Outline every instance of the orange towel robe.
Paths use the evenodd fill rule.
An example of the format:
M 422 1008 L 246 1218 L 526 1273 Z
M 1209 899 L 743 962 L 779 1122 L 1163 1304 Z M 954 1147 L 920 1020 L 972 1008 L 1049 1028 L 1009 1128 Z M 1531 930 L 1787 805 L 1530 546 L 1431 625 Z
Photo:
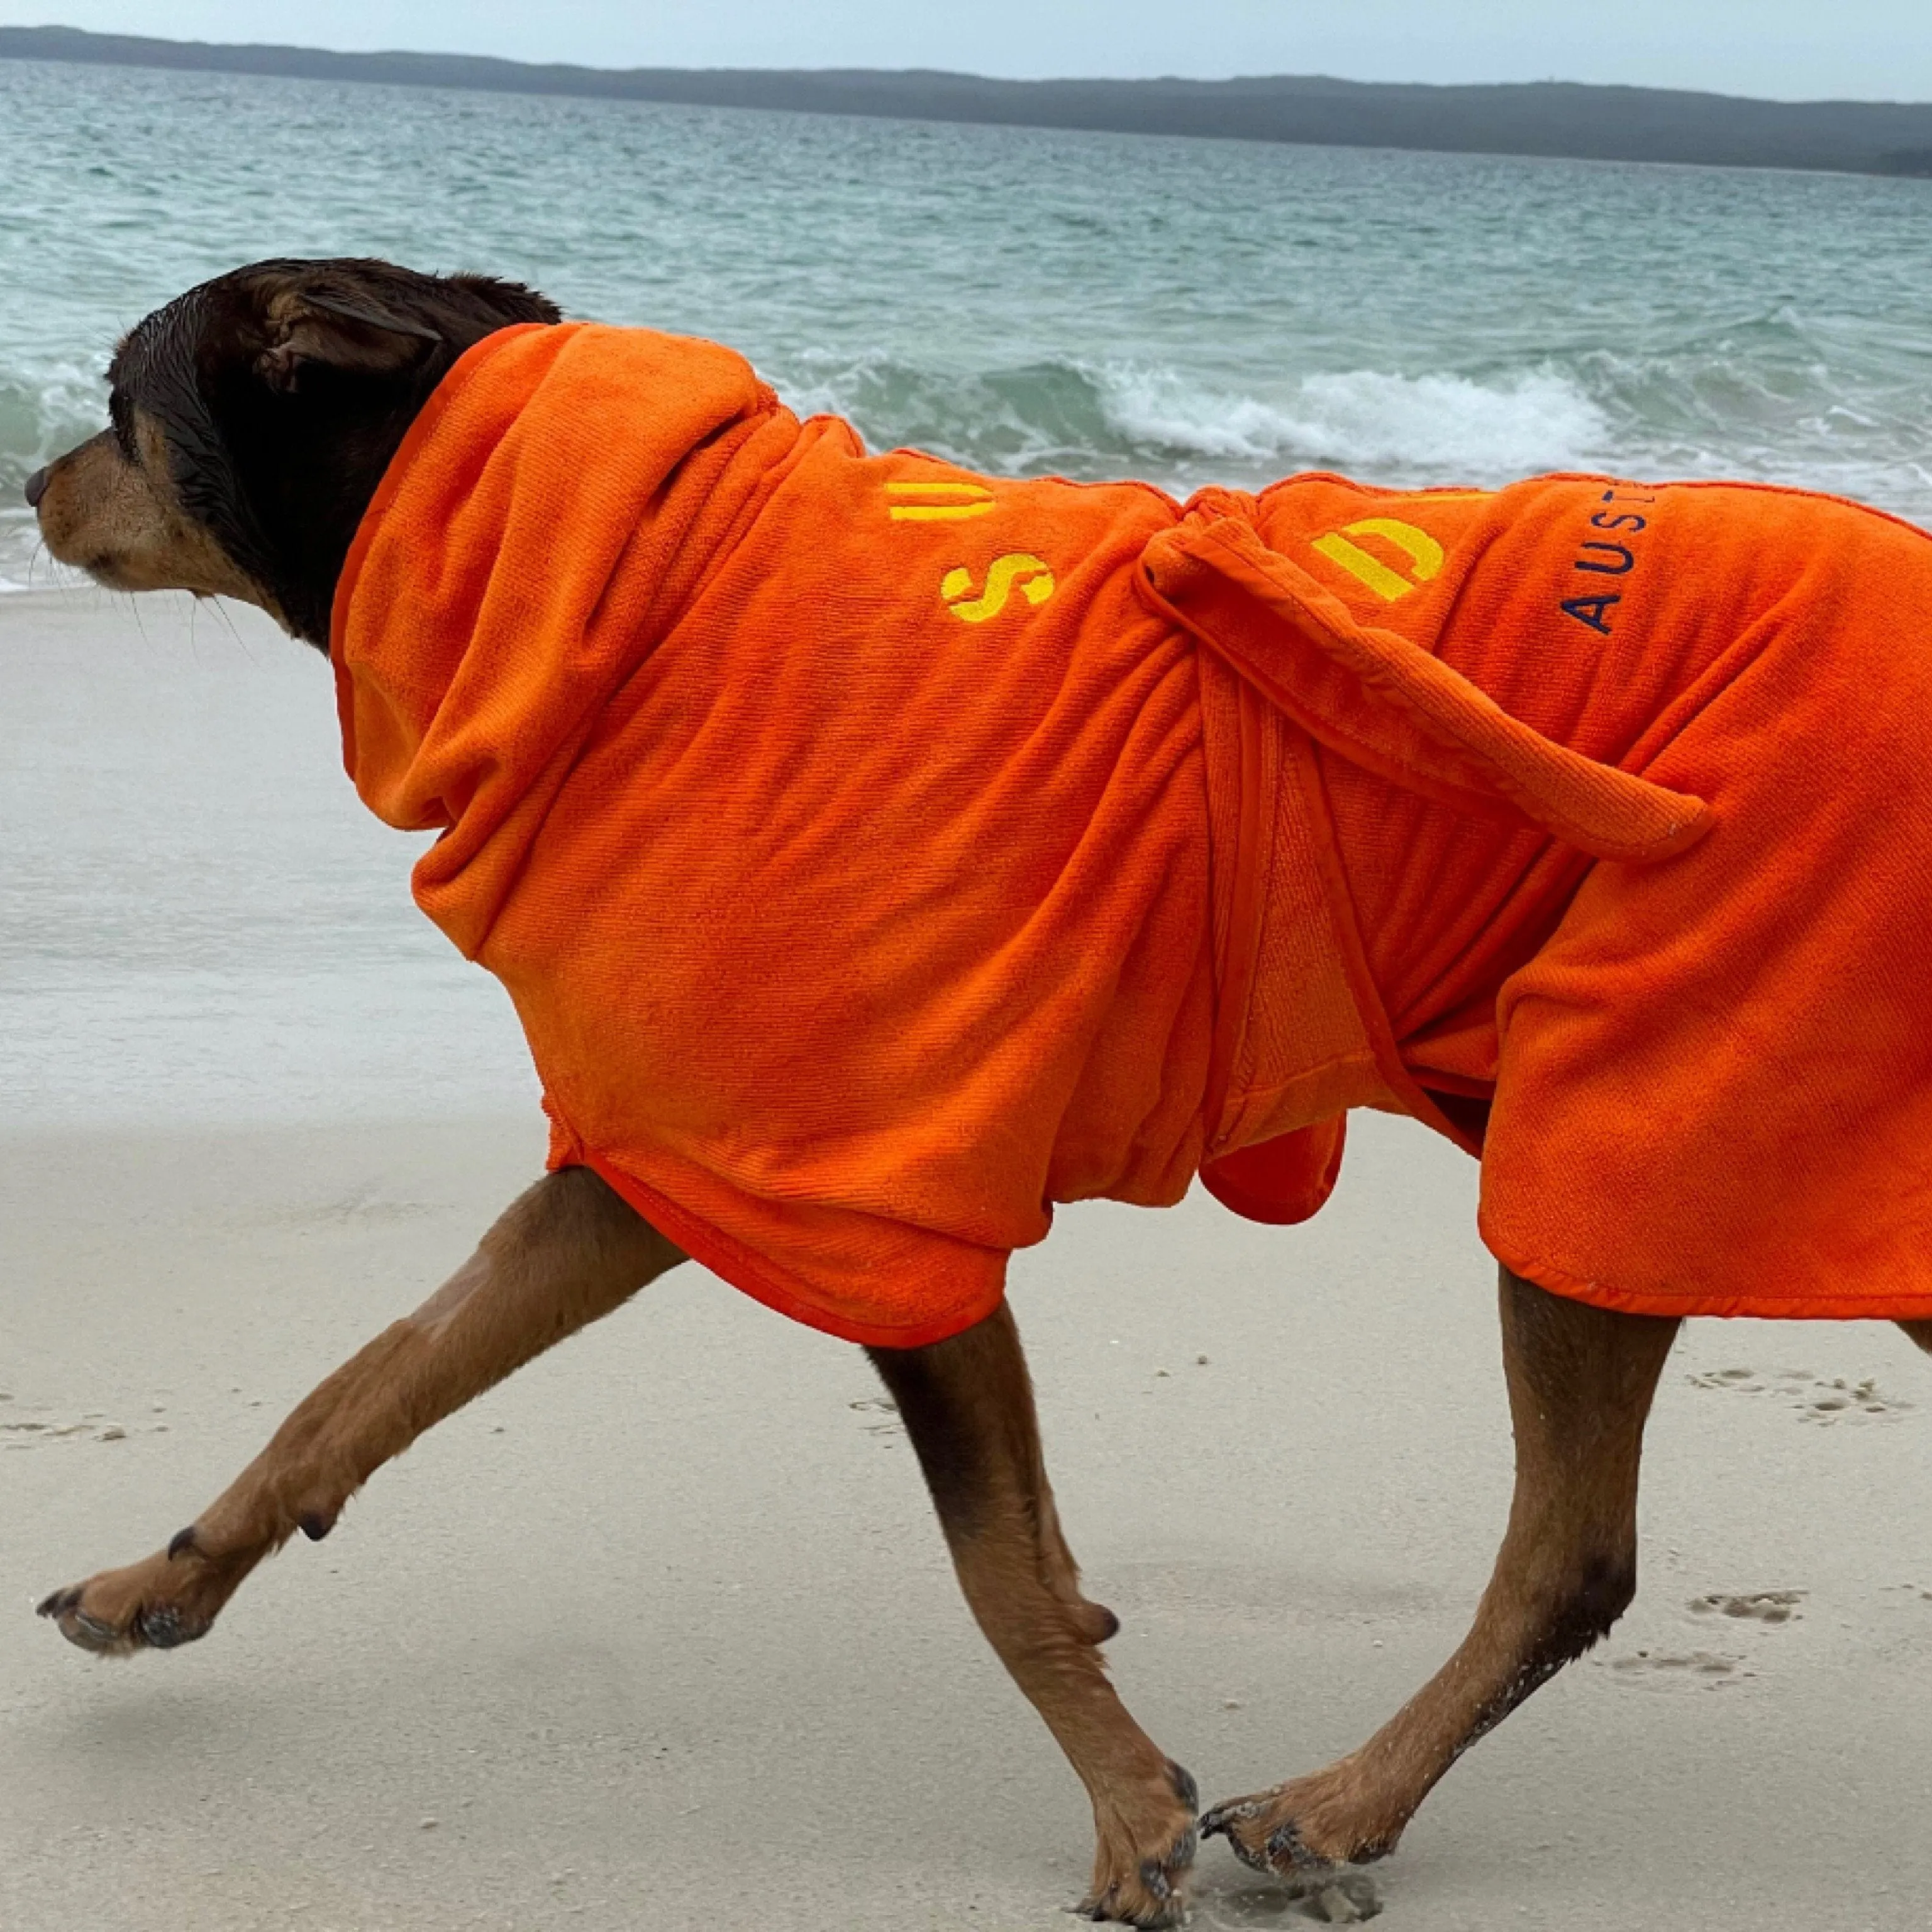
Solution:
M 1790 493 L 1550 478 L 1502 492 L 1382 493 L 1323 476 L 1179 504 L 1149 487 L 989 479 L 913 452 L 868 458 L 842 423 L 794 418 L 730 351 L 656 333 L 572 325 L 502 331 L 468 353 L 413 425 L 359 530 L 338 590 L 333 641 L 347 767 L 363 799 L 389 824 L 441 832 L 414 874 L 424 910 L 511 992 L 545 1088 L 555 1163 L 586 1162 L 700 1262 L 788 1315 L 860 1342 L 911 1347 L 962 1330 L 998 1305 L 1010 1251 L 1044 1236 L 1056 1201 L 1174 1202 L 1197 1173 L 1243 1213 L 1296 1220 L 1326 1198 L 1352 1106 L 1409 1111 L 1484 1156 L 1484 1234 L 1510 1266 L 1566 1294 L 1657 1312 L 1932 1315 L 1932 720 L 1928 539 L 1872 512 Z

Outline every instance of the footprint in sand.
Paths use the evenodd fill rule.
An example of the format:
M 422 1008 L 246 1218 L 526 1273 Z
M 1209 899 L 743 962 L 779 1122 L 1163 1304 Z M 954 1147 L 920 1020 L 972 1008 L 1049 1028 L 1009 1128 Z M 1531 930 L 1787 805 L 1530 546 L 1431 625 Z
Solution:
M 1698 1649 L 1683 1652 L 1646 1648 L 1606 1660 L 1606 1667 L 1622 1681 L 1652 1684 L 1684 1682 L 1714 1689 L 1750 1680 L 1756 1676 L 1741 1655 Z M 1686 1607 L 1692 1616 L 1703 1618 L 1721 1618 L 1769 1627 L 1784 1625 L 1798 1618 L 1808 1593 L 1801 1590 L 1770 1590 L 1748 1592 L 1712 1592 L 1688 1600 Z
M 430 1204 L 395 1199 L 371 1184 L 332 1200 L 310 1204 L 274 1215 L 271 1219 L 301 1224 L 320 1224 L 344 1228 L 362 1226 L 382 1227 L 418 1218 L 437 1211 Z
M 1375 1881 L 1364 1874 L 1353 1872 L 1325 1875 L 1297 1900 L 1302 1916 L 1329 1925 L 1360 1924 L 1380 1916 L 1384 1907 Z
M 1823 1378 L 1808 1369 L 1763 1372 L 1742 1366 L 1690 1374 L 1686 1379 L 1700 1389 L 1756 1396 L 1768 1395 L 1798 1413 L 1802 1420 L 1824 1426 L 1840 1421 L 1890 1418 L 1910 1411 L 1912 1404 L 1881 1394 L 1874 1377 L 1855 1382 L 1847 1378 Z
M 1743 1667 L 1743 1659 L 1702 1650 L 1678 1653 L 1642 1649 L 1607 1660 L 1606 1668 L 1621 1681 L 1647 1686 L 1687 1683 L 1705 1688 L 1719 1689 L 1753 1678 L 1756 1673 Z
M 904 1433 L 904 1426 L 899 1418 L 896 1404 L 884 1397 L 873 1397 L 849 1402 L 848 1408 L 854 1412 L 874 1419 L 867 1420 L 864 1425 L 866 1432 L 876 1436 L 886 1436 Z
M 1196 1898 L 1190 1922 L 1203 1932 L 1247 1932 L 1247 1928 L 1268 1927 L 1277 1932 L 1308 1921 L 1329 1925 L 1363 1924 L 1380 1916 L 1386 1908 L 1376 1881 L 1366 1872 L 1352 1869 L 1291 1875 L 1270 1883 L 1264 1889 L 1246 1885 L 1225 1890 L 1206 1890 Z
M 1802 1591 L 1766 1591 L 1743 1594 L 1712 1593 L 1691 1600 L 1687 1606 L 1694 1615 L 1754 1621 L 1766 1625 L 1784 1624 L 1796 1619 L 1808 1593 Z
M 112 1443 L 125 1440 L 133 1433 L 166 1432 L 166 1424 L 154 1425 L 148 1431 L 132 1430 L 112 1421 L 100 1412 L 64 1416 L 43 1407 L 21 1407 L 10 1394 L 0 1393 L 0 1451 L 41 1448 L 56 1442 L 87 1442 Z
M 128 1430 L 96 1415 L 77 1420 L 37 1419 L 29 1417 L 16 1417 L 10 1412 L 0 1423 L 0 1449 L 25 1449 L 43 1446 L 53 1442 L 79 1440 L 110 1443 L 126 1439 Z

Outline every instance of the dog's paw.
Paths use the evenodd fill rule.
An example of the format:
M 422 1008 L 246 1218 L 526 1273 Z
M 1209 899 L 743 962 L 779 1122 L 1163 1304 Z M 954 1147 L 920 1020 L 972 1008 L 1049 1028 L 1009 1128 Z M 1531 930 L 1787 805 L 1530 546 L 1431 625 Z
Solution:
M 1224 1836 L 1241 1862 L 1258 1871 L 1289 1879 L 1304 1878 L 1346 1866 L 1370 1863 L 1387 1856 L 1395 1847 L 1403 1822 L 1364 1822 L 1363 1794 L 1346 1764 L 1251 1796 L 1222 1803 L 1204 1814 L 1199 1822 L 1202 1837 Z
M 1150 1928 L 1175 1928 L 1185 1923 L 1187 1914 L 1186 1888 L 1198 1844 L 1196 1817 L 1198 1790 L 1184 1768 L 1170 1762 L 1166 1767 L 1166 1788 L 1144 1816 L 1130 1822 L 1124 1814 L 1101 1822 L 1092 1886 L 1076 1911 L 1087 1919 Z
M 38 1605 L 38 1614 L 53 1622 L 70 1642 L 98 1655 L 128 1656 L 144 1649 L 170 1649 L 205 1636 L 238 1579 L 230 1566 L 210 1562 L 196 1547 L 191 1530 L 177 1537 L 167 1550 L 132 1566 L 99 1574 L 81 1584 L 53 1592 Z

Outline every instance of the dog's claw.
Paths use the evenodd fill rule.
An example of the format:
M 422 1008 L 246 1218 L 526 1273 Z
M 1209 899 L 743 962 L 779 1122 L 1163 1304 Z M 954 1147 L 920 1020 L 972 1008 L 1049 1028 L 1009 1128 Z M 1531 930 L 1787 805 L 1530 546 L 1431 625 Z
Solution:
M 196 1546 L 196 1526 L 191 1524 L 176 1534 L 167 1545 L 166 1553 L 169 1560 L 172 1561 L 184 1553 L 194 1551 Z
M 1200 1816 L 1198 1830 L 1203 1839 L 1219 1835 L 1231 1835 L 1234 1824 L 1257 1815 L 1262 1808 L 1256 1800 L 1225 1804 L 1211 1809 Z
M 1211 1810 L 1201 1817 L 1198 1829 L 1202 1839 L 1222 1835 L 1240 1862 L 1257 1872 L 1278 1876 L 1290 1871 L 1314 1871 L 1326 1868 L 1330 1862 L 1310 1854 L 1301 1841 L 1299 1832 L 1292 1821 L 1277 1826 L 1260 1849 L 1250 1845 L 1234 1828 L 1261 1816 L 1268 1807 L 1259 1799 L 1226 1803 Z

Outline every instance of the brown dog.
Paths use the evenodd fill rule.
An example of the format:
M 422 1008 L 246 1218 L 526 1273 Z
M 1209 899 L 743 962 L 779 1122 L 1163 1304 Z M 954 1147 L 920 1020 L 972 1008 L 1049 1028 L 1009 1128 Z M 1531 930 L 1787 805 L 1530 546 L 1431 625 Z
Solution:
M 1282 1873 L 1386 1855 L 1429 1790 L 1460 1754 L 1552 1675 L 1602 1637 L 1632 1600 L 1636 1580 L 1635 1506 L 1644 1419 L 1678 1323 L 1561 1298 L 1504 1269 L 1501 1296 L 1504 1355 L 1518 1454 L 1516 1494 L 1493 1578 L 1466 1641 L 1436 1677 L 1362 1748 L 1328 1768 L 1196 1815 L 1194 1783 L 1141 1731 L 1108 1682 L 1100 1652 L 1116 1620 L 1084 1596 L 1047 1481 L 1021 1343 L 1004 1306 L 965 1332 L 926 1347 L 868 1351 L 908 1426 L 970 1606 L 994 1648 L 1052 1732 L 1090 1792 L 1099 1838 L 1087 1913 L 1149 1927 L 1178 1922 L 1198 1832 L 1225 1834 L 1248 1864 Z M 526 290 L 476 278 L 424 278 L 377 262 L 262 263 L 194 290 L 140 325 L 112 367 L 111 428 L 41 472 L 27 486 L 52 554 L 117 590 L 181 589 L 256 603 L 296 637 L 326 649 L 336 580 L 386 467 L 437 383 L 468 347 L 509 324 L 555 322 L 557 311 Z M 171 1647 L 201 1637 L 247 1574 L 298 1531 L 320 1540 L 362 1484 L 426 1429 L 564 1336 L 610 1311 L 685 1256 L 587 1167 L 564 1167 L 514 1204 L 443 1288 L 316 1388 L 230 1489 L 156 1556 L 52 1594 L 40 1607 L 74 1643 L 105 1654 Z M 1905 1327 L 1932 1351 L 1932 1322 Z

